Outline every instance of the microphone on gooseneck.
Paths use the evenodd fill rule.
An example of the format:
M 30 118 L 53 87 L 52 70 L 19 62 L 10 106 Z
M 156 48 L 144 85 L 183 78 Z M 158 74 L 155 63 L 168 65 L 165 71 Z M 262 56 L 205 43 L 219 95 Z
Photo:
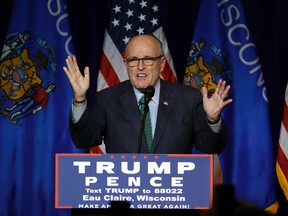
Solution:
M 155 92 L 155 88 L 152 86 L 148 86 L 148 87 L 144 89 L 143 94 L 144 92 L 144 112 L 142 116 L 141 121 L 140 129 L 138 138 L 137 153 L 141 153 L 142 139 L 144 128 L 145 121 L 147 114 L 149 110 L 149 106 L 148 105 L 153 96 L 154 96 Z
M 155 93 L 155 88 L 152 86 L 147 86 L 149 87 L 145 88 L 144 92 L 145 100 L 145 106 L 147 103 L 147 106 L 150 100 L 151 100 Z

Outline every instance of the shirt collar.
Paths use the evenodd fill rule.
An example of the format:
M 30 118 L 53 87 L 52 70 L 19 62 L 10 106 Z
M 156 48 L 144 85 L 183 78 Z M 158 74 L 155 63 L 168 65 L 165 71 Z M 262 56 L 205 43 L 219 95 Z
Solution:
M 158 79 L 158 80 L 155 86 L 154 85 L 155 91 L 154 95 L 151 100 L 152 101 L 157 105 L 159 104 L 160 86 L 160 79 Z M 138 102 L 143 95 L 143 93 L 138 90 L 138 89 L 133 86 L 133 89 L 137 99 Z

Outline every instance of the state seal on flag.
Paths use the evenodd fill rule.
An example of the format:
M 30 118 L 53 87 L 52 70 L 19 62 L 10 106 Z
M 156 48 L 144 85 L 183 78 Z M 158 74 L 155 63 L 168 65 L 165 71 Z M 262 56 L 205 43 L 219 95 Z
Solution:
M 193 40 L 192 44 L 187 61 L 187 65 L 185 69 L 185 72 L 183 81 L 185 85 L 192 86 L 200 91 L 203 86 L 207 87 L 208 92 L 208 96 L 210 96 L 214 93 L 218 83 L 219 79 L 224 79 L 229 85 L 232 81 L 232 73 L 229 65 L 227 56 L 223 52 L 220 47 L 219 49 L 215 44 L 210 44 L 208 47 L 206 40 L 202 39 L 197 41 Z

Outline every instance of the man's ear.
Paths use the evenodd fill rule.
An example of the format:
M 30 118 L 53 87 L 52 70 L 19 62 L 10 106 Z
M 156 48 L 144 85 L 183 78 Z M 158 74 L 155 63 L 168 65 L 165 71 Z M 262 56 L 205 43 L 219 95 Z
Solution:
M 166 59 L 164 55 L 161 59 L 161 70 L 160 71 L 162 72 L 164 70 L 166 62 Z

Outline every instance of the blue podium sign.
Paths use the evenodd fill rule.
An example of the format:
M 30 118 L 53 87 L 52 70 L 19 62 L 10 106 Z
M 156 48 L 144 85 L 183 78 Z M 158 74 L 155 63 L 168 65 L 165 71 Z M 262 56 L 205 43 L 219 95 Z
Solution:
M 213 155 L 201 154 L 176 154 L 113 154 L 56 154 L 56 166 L 55 181 L 56 185 L 55 194 L 55 208 L 110 208 L 111 201 L 128 201 L 131 209 L 208 209 L 212 207 L 213 187 Z

